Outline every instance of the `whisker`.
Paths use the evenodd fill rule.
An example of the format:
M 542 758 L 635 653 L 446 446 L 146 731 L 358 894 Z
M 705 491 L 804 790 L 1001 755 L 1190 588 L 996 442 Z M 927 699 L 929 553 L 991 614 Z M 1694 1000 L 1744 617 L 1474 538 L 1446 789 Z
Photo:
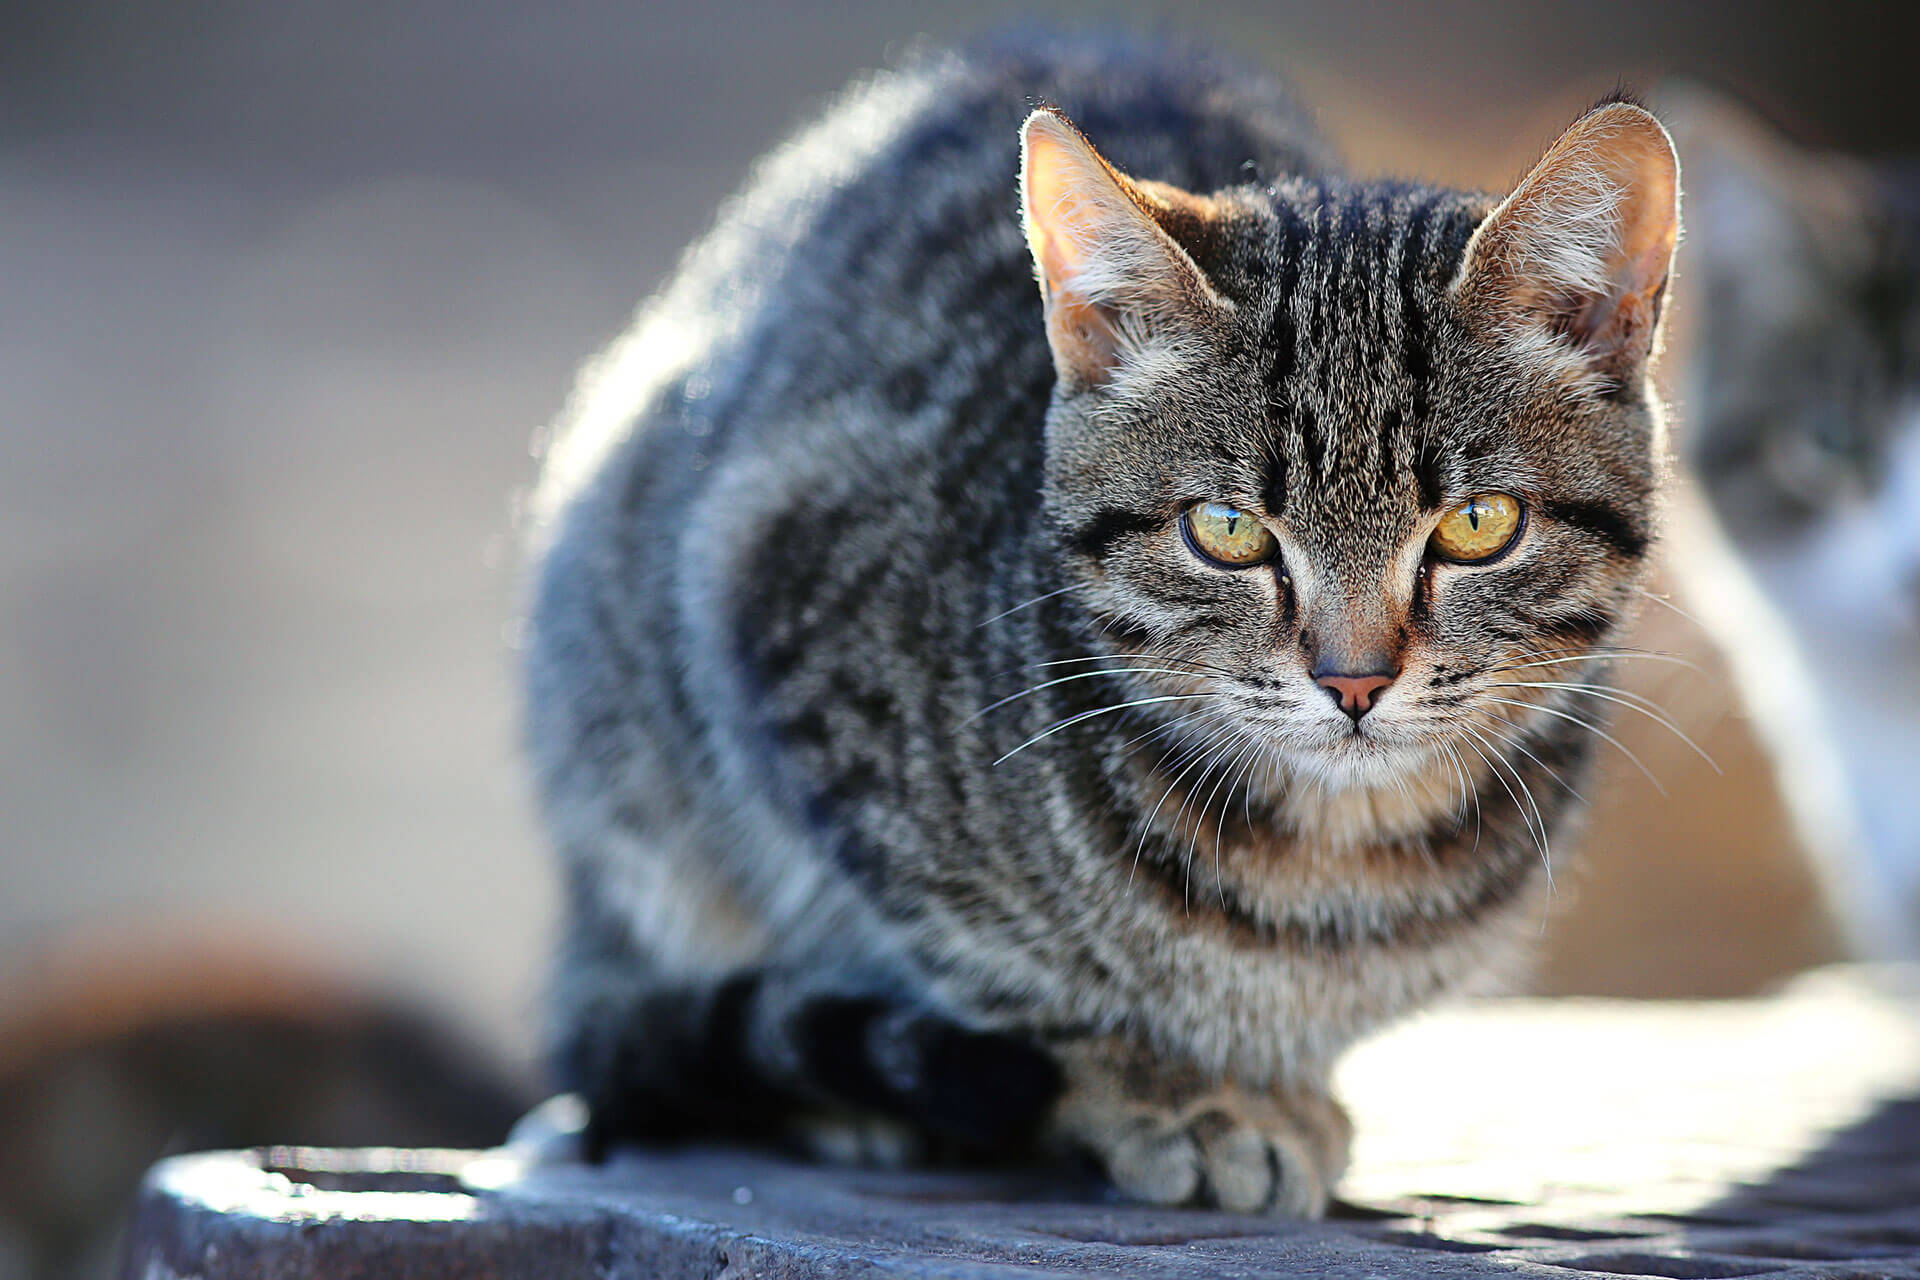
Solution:
M 1479 727 L 1495 736 L 1499 740 L 1538 764 L 1548 775 L 1574 798 L 1583 804 L 1589 803 L 1581 792 L 1574 788 L 1560 773 L 1527 747 L 1517 729 L 1511 733 L 1502 733 L 1490 723 L 1483 723 Z M 1500 722 L 1510 728 L 1514 727 L 1506 722 Z
M 1000 678 L 1027 670 L 1105 661 L 1152 661 L 1173 664 L 1184 664 L 1198 671 L 1230 677 L 1236 674 L 1225 668 L 1175 655 L 1155 653 L 1115 652 L 1031 663 L 997 673 Z
M 1156 726 L 1124 741 L 1122 747 L 1132 747 L 1152 737 L 1180 729 L 1197 720 L 1203 723 L 1223 719 L 1229 714 L 1218 708 L 1209 707 L 1181 714 L 1171 721 Z
M 1209 759 L 1223 748 L 1217 744 L 1198 753 L 1184 765 L 1169 783 L 1144 822 L 1137 843 L 1129 878 L 1130 889 L 1148 836 L 1152 831 L 1154 822 L 1166 800 L 1179 785 L 1183 778 L 1204 760 Z M 1176 833 L 1179 825 L 1179 814 L 1175 816 L 1174 824 Z M 1182 813 L 1187 801 L 1183 798 Z
M 1207 762 L 1192 788 L 1183 795 L 1182 804 L 1176 812 L 1173 822 L 1176 838 L 1189 806 L 1200 788 L 1238 741 L 1246 730 L 1243 728 L 1227 736 L 1226 740 L 1203 757 Z M 1197 810 L 1194 819 L 1193 838 L 1186 857 L 1181 864 L 1184 874 L 1183 897 L 1186 909 L 1191 909 L 1192 869 L 1196 854 L 1201 814 Z
M 1243 802 L 1243 816 L 1249 830 L 1254 826 L 1251 810 L 1251 798 L 1254 791 L 1253 780 L 1249 775 L 1242 788 Z M 1271 753 L 1263 752 L 1256 755 L 1255 762 L 1261 769 L 1266 782 L 1265 790 L 1271 791 L 1271 779 L 1273 767 L 1273 759 Z
M 1593 733 L 1616 748 L 1632 762 L 1664 798 L 1669 794 L 1666 788 L 1653 774 L 1639 757 L 1617 739 L 1592 722 L 1567 712 L 1544 705 L 1497 697 L 1489 697 L 1488 701 L 1525 710 L 1542 712 L 1567 721 Z
M 1023 602 L 994 615 L 977 624 L 975 630 L 1028 608 L 1073 591 L 1084 589 L 1085 584 L 1073 584 L 1044 594 Z
M 1107 676 L 1133 673 L 1182 675 L 1190 676 L 1195 673 L 1173 668 L 1151 667 L 1122 667 L 1062 676 L 1034 685 L 1002 698 L 979 709 L 962 722 L 962 727 L 969 725 L 986 714 L 1010 703 L 1046 689 L 1074 681 Z
M 995 766 L 1042 740 L 1088 719 L 1136 707 L 1178 701 L 1227 696 L 1217 692 L 1183 695 L 1166 695 L 1134 700 L 1079 713 L 1064 720 L 1035 735 L 994 761 Z
M 1503 685 L 1494 684 L 1488 687 L 1536 687 L 1572 690 L 1596 690 L 1618 695 L 1629 700 L 1635 704 L 1664 714 L 1665 709 L 1647 695 L 1634 691 L 1592 681 L 1581 681 L 1561 682 L 1545 680 L 1531 680 Z
M 1522 819 L 1530 839 L 1534 834 L 1530 818 L 1524 806 L 1495 766 L 1494 759 L 1472 741 L 1462 739 L 1461 744 L 1474 751 L 1481 760 L 1488 765 L 1490 772 L 1508 793 Z
M 1456 799 L 1456 787 L 1459 781 L 1457 768 L 1452 768 L 1453 762 L 1449 759 L 1448 792 L 1448 808 L 1456 814 L 1457 823 L 1464 818 L 1464 799 Z M 1434 745 L 1444 751 L 1446 745 L 1444 741 L 1436 740 Z
M 1554 890 L 1552 868 L 1544 821 L 1523 779 L 1515 769 L 1514 778 L 1528 798 L 1525 804 L 1507 782 L 1499 767 L 1501 763 L 1506 763 L 1509 770 L 1513 768 L 1490 743 L 1486 743 L 1488 751 L 1484 751 L 1470 739 L 1465 744 L 1488 763 L 1490 770 L 1514 803 L 1529 837 L 1534 839 L 1546 872 L 1550 896 Z M 1463 723 L 1462 728 L 1471 738 L 1485 743 L 1485 739 Z M 1533 809 L 1532 819 L 1528 813 L 1529 804 Z
M 1666 597 L 1649 591 L 1643 587 L 1636 585 L 1632 589 L 1641 596 L 1656 603 L 1669 610 L 1679 617 L 1697 626 L 1702 626 L 1699 620 Z
M 1523 663 L 1497 665 L 1489 668 L 1490 672 L 1505 672 L 1537 667 L 1563 665 L 1588 661 L 1636 660 L 1659 661 L 1685 667 L 1697 673 L 1703 673 L 1703 669 L 1697 664 L 1676 655 L 1647 651 L 1597 651 L 1562 657 L 1550 657 Z M 1539 656 L 1530 654 L 1521 656 L 1534 657 Z
M 1468 798 L 1472 799 L 1476 821 L 1475 852 L 1477 852 L 1480 830 L 1479 804 L 1477 790 L 1473 787 L 1470 773 L 1453 744 L 1443 739 L 1438 743 L 1446 752 L 1460 783 L 1461 795 L 1456 808 L 1456 834 L 1464 827 Z
M 1698 755 L 1718 774 L 1724 774 L 1715 760 L 1676 724 L 1664 710 L 1643 695 L 1629 691 L 1578 683 L 1564 682 L 1524 681 L 1507 683 L 1496 683 L 1489 686 L 1502 688 L 1541 687 L 1565 690 L 1594 697 L 1638 711 L 1673 734 Z
M 1230 736 L 1213 755 L 1191 790 L 1184 795 L 1182 804 L 1175 816 L 1175 825 L 1177 830 L 1199 790 L 1225 761 L 1228 754 L 1238 742 L 1242 733 L 1236 732 Z M 1186 908 L 1190 910 L 1194 866 L 1197 859 L 1197 849 L 1204 809 L 1196 807 L 1192 820 L 1189 847 L 1181 865 L 1185 873 L 1183 891 Z
M 1194 838 L 1196 846 L 1200 830 L 1199 819 L 1203 819 L 1205 809 L 1210 807 L 1213 797 L 1227 781 L 1237 773 L 1251 752 L 1257 750 L 1260 744 L 1258 731 L 1247 729 L 1240 734 L 1241 745 L 1221 774 L 1197 817 Z M 1222 909 L 1226 909 L 1222 864 L 1222 850 L 1224 845 L 1226 812 L 1231 800 L 1231 788 L 1223 798 L 1214 844 L 1214 857 L 1216 872 L 1216 890 Z
M 1452 743 L 1446 743 L 1447 747 L 1461 770 L 1464 790 L 1472 797 L 1475 820 L 1475 835 L 1472 852 L 1477 854 L 1483 831 L 1483 816 L 1478 787 L 1473 784 L 1470 768 L 1466 764 Z M 1460 822 L 1464 823 L 1464 804 Z

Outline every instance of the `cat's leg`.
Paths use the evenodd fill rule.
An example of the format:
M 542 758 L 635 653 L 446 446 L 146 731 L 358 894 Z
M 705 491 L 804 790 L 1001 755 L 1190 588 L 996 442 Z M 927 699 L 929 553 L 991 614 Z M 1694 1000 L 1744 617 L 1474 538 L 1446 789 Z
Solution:
M 1032 1144 L 1060 1087 L 1060 1069 L 1049 1054 L 1026 1039 L 967 1027 L 905 994 L 849 977 L 774 967 L 749 967 L 710 976 L 664 975 L 628 952 L 583 963 L 576 952 L 562 978 L 555 1063 L 563 1084 L 583 1094 L 589 1107 L 588 1150 L 597 1155 L 614 1141 L 724 1135 L 759 1140 L 796 1139 L 819 1155 L 859 1160 L 911 1154 L 918 1136 L 977 1153 L 1013 1153 Z
M 1045 1049 L 1025 1037 L 970 1027 L 899 987 L 836 971 L 813 973 L 772 970 L 760 974 L 751 1026 L 746 1029 L 748 1055 L 766 1080 L 795 1102 L 799 1134 L 816 1154 L 863 1156 L 873 1120 L 906 1127 L 916 1147 L 983 1156 L 1011 1156 L 1034 1148 L 1062 1084 L 1059 1066 Z M 857 1140 L 848 1145 L 843 1134 L 850 1125 Z
M 1159 1061 L 1141 1047 L 1113 1037 L 1077 1041 L 1056 1050 L 1066 1074 L 1065 1089 L 1052 1121 L 1055 1137 L 1096 1157 L 1123 1194 L 1160 1204 L 1209 1204 L 1232 1210 L 1307 1217 L 1320 1216 L 1347 1161 L 1352 1128 L 1344 1112 L 1322 1086 L 1247 1089 Z

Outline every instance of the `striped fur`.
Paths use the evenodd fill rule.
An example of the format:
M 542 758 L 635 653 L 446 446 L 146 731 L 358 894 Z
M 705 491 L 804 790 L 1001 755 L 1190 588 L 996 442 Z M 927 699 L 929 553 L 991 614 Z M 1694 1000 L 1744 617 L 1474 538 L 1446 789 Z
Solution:
M 1528 359 L 1470 242 L 1499 202 L 1482 195 L 1345 179 L 1275 83 L 1195 54 L 1053 43 L 925 58 L 868 84 L 769 163 L 590 383 L 548 474 L 529 670 L 530 739 L 548 822 L 567 869 L 569 911 L 554 1002 L 556 1060 L 610 1137 L 749 1123 L 857 1121 L 868 1151 L 898 1151 L 900 1134 L 1003 1152 L 1036 1135 L 1091 1150 L 1132 1194 L 1313 1214 L 1345 1162 L 1345 1121 L 1325 1093 L 1332 1061 L 1357 1036 L 1440 995 L 1494 980 L 1538 917 L 1546 861 L 1592 749 L 1596 704 L 1565 688 L 1601 671 L 1652 536 L 1658 411 L 1641 368 L 1606 387 Z M 1109 274 L 1090 297 L 1173 338 L 1146 377 L 1078 381 L 1049 333 L 1016 198 L 1021 123 L 1035 100 L 1054 103 L 1147 198 L 1102 215 L 1152 217 L 1224 304 L 1131 317 Z M 1407 672 L 1358 729 L 1306 676 L 1312 651 L 1351 625 L 1385 627 L 1405 646 Z M 1444 502 L 1491 488 L 1526 496 L 1530 521 L 1512 553 L 1483 569 L 1438 564 L 1421 552 Z M 1279 565 L 1231 572 L 1204 564 L 1183 543 L 1178 513 L 1203 498 L 1263 513 L 1283 539 Z M 997 1107 L 1006 1124 L 956 1123 Z

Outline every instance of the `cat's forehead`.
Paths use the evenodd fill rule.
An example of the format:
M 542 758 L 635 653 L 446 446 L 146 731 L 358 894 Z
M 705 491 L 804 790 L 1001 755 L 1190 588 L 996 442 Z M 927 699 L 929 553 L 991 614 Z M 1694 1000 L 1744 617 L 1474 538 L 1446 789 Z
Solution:
M 1439 268 L 1448 275 L 1457 266 L 1469 239 L 1496 201 L 1488 195 L 1393 181 L 1359 182 L 1326 178 L 1292 177 L 1255 190 L 1256 198 L 1271 220 L 1269 260 L 1302 259 L 1328 264 L 1358 265 L 1415 264 Z
M 1473 233 L 1492 203 L 1489 198 L 1401 184 L 1337 184 L 1297 180 L 1263 189 L 1260 209 L 1241 238 L 1240 321 L 1259 377 L 1264 433 L 1261 463 L 1272 472 L 1270 501 L 1294 504 L 1309 501 L 1356 502 L 1389 490 L 1432 501 L 1444 450 L 1433 434 L 1438 369 L 1461 339 L 1448 291 Z

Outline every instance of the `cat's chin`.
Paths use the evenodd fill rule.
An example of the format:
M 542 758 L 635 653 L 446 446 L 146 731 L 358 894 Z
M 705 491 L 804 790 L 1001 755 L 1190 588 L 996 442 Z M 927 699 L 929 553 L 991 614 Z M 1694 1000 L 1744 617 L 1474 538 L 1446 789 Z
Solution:
M 1404 786 L 1410 779 L 1428 773 L 1439 754 L 1433 747 L 1420 743 L 1385 741 L 1376 737 L 1348 733 L 1315 750 L 1298 753 L 1294 759 L 1296 772 L 1332 792 Z

